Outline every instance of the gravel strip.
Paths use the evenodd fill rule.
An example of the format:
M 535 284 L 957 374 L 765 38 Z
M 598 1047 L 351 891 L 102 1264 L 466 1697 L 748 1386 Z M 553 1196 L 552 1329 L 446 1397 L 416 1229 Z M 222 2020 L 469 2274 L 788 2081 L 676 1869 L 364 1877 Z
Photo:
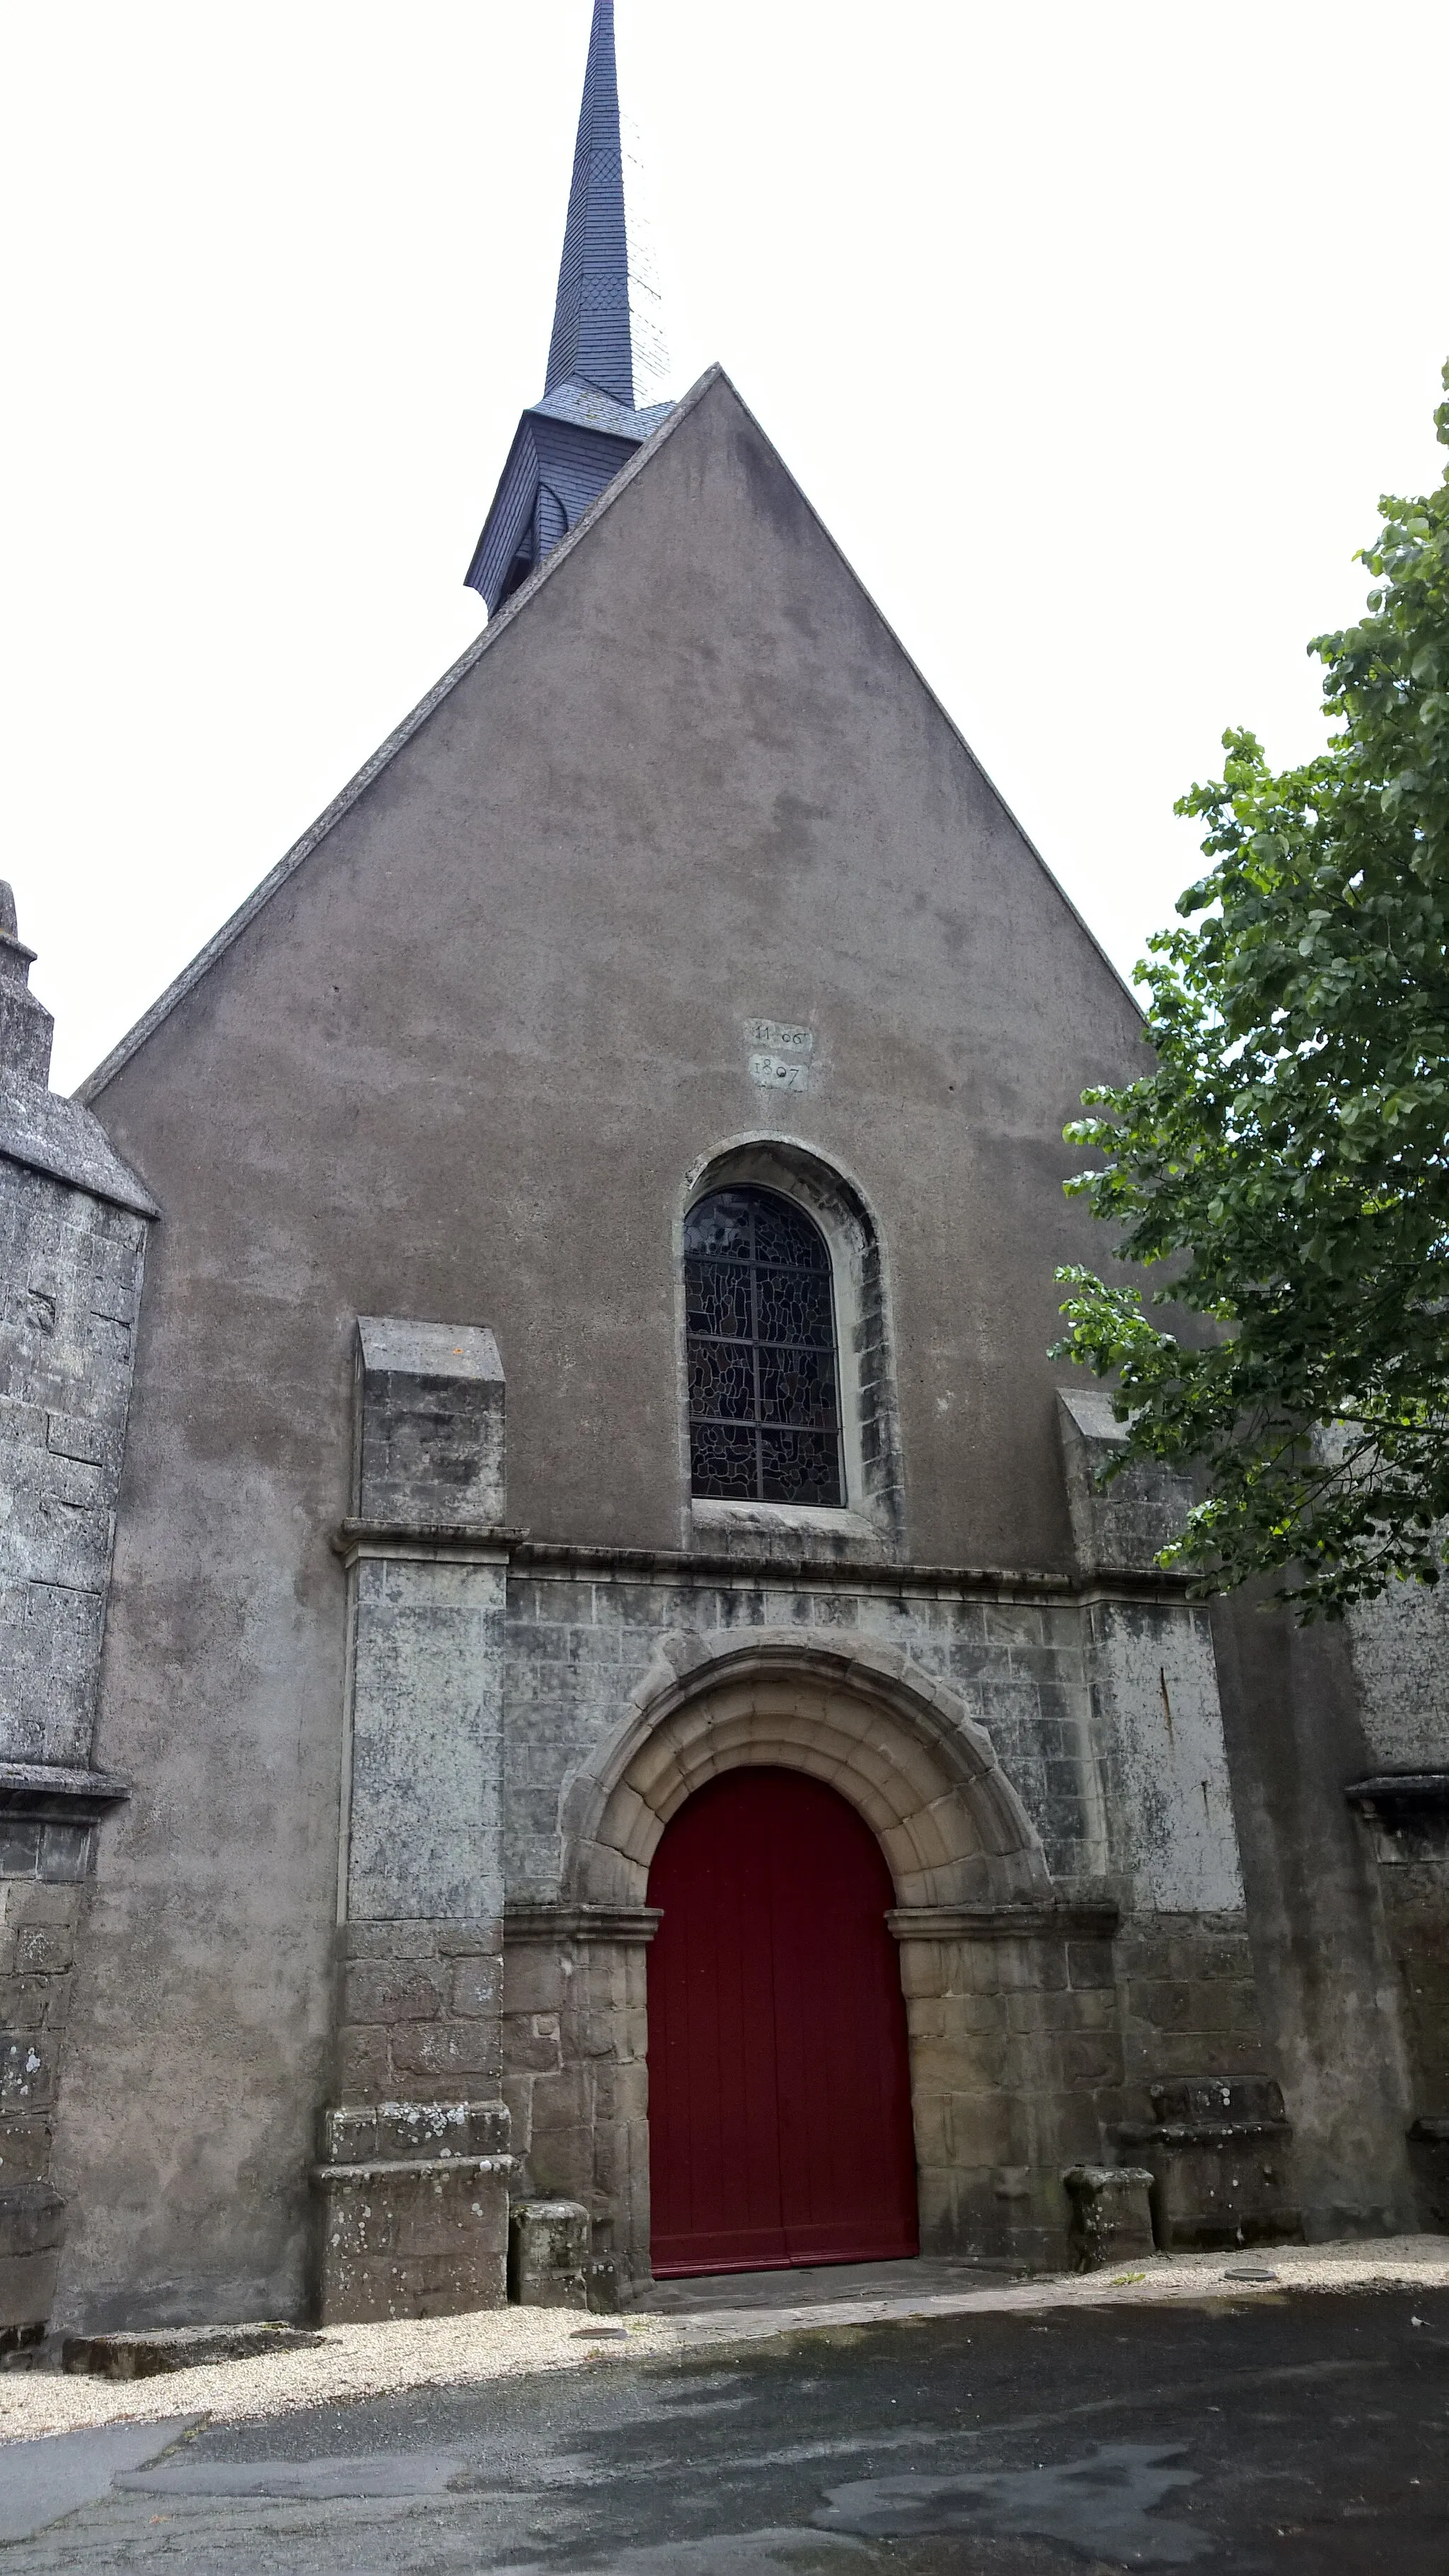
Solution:
M 435 2385 L 460 2386 L 542 2371 L 605 2366 L 614 2359 L 693 2354 L 703 2348 L 896 2320 L 976 2312 L 1022 2312 L 1110 2301 L 1125 2306 L 1228 2296 L 1246 2299 L 1365 2287 L 1449 2288 L 1449 2237 L 1420 2236 L 1316 2246 L 1257 2249 L 1247 2255 L 1156 2256 L 1125 2270 L 1003 2284 L 998 2288 L 665 2316 L 632 2315 L 619 2321 L 626 2334 L 594 2340 L 576 2311 L 508 2308 L 461 2317 L 325 2329 L 320 2347 L 179 2371 L 140 2382 L 117 2382 L 44 2372 L 0 2374 L 0 2444 L 84 2428 L 204 2414 L 214 2422 L 255 2421 L 308 2407 Z M 1275 2273 L 1271 2281 L 1226 2278 L 1239 2263 Z

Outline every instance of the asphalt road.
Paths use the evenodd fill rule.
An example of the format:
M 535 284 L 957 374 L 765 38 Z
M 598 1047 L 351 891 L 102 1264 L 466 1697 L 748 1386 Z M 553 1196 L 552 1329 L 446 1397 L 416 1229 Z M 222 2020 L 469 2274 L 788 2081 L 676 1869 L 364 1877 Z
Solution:
M 1174 2307 L 972 2315 L 813 2332 L 678 2363 L 614 2358 L 576 2373 L 401 2395 L 192 2434 L 149 2467 L 105 2465 L 95 2498 L 36 2536 L 0 2546 L 0 2574 L 156 2570 L 215 2576 L 569 2576 L 590 2569 L 612 2576 L 869 2576 L 1081 2576 L 1084 2571 L 1182 2567 L 1215 2576 L 1449 2576 L 1449 2292 L 1255 2296 Z

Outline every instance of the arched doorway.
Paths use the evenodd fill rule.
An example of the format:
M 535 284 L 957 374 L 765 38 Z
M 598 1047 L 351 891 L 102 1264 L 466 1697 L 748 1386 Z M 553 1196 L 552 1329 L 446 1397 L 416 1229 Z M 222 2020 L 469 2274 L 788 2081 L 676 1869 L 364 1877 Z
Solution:
M 897 1898 L 879 1842 L 856 1810 L 823 1781 L 792 1769 L 736 1768 L 699 1789 L 672 1817 L 653 1855 L 647 1901 L 663 1911 L 648 1966 L 652 2265 L 657 2276 L 894 2258 L 917 2252 L 916 2192 L 906 2025 L 897 1954 L 885 1917 Z

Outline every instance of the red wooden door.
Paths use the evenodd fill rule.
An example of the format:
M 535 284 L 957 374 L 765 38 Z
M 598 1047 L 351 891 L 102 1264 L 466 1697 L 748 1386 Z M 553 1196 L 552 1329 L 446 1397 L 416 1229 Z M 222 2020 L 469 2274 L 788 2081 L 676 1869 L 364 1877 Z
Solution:
M 784 1769 L 734 1770 L 699 1791 L 667 1826 L 651 1868 L 648 1899 L 664 1916 L 649 1953 L 648 1993 L 653 2271 L 668 2275 L 882 2259 L 916 2253 L 917 2221 L 906 2029 L 896 1947 L 883 1918 L 896 1899 L 876 1837 L 846 1800 L 813 1777 Z

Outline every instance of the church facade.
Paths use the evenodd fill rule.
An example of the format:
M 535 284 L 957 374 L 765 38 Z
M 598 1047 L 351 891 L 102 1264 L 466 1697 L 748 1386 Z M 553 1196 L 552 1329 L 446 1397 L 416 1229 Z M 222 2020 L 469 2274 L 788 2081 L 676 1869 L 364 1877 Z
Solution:
M 722 371 L 673 405 L 640 405 L 607 0 L 598 0 L 547 393 L 522 424 L 470 573 L 493 610 L 483 635 L 71 1104 L 50 1095 L 14 919 L 0 942 L 7 1062 L 0 1150 L 11 1246 L 5 1427 L 17 1465 L 0 1545 L 11 1656 L 1 1774 L 12 2019 L 3 2328 L 432 2313 L 504 2297 L 510 2205 L 576 2204 L 598 2295 L 639 2296 L 651 2277 L 929 2251 L 1022 2268 L 1064 2263 L 1083 2168 L 1143 2168 L 1164 2244 L 1401 2228 L 1432 2218 L 1449 2111 L 1437 1986 L 1445 1920 L 1437 1800 L 1449 1745 L 1439 1628 L 1382 1618 L 1350 1641 L 1188 1595 L 1153 1562 L 1184 1502 L 1169 1480 L 1096 1481 L 1116 1436 L 1104 1394 L 1052 1361 L 1059 1262 L 1098 1259 L 1061 1133 L 1087 1083 L 1129 1079 L 1142 1061 L 1137 1009 Z

